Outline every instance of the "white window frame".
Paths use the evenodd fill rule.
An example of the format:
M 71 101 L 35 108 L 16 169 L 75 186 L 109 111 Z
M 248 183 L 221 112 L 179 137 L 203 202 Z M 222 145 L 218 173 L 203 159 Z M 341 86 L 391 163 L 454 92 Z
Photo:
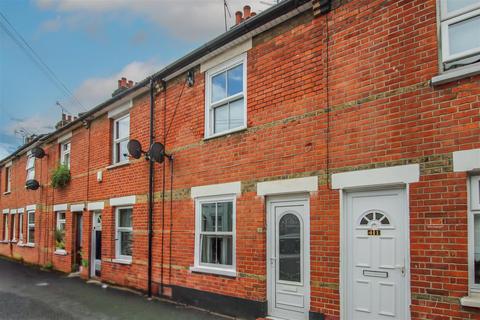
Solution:
M 480 53 L 480 47 L 476 48 L 463 52 L 451 55 L 449 54 L 450 50 L 449 43 L 448 27 L 452 24 L 454 24 L 480 15 L 480 4 L 475 4 L 453 12 L 447 14 L 447 0 L 440 0 L 440 31 L 442 62 L 442 71 L 444 63 L 449 63 L 469 57 Z
M 121 241 L 120 232 L 130 232 L 132 236 L 132 243 L 133 241 L 133 206 L 117 206 L 119 207 L 115 207 L 115 254 L 116 260 L 124 261 L 128 262 L 132 261 L 133 251 L 133 246 L 132 249 L 132 256 L 130 256 L 122 255 L 120 245 L 121 247 Z M 131 217 L 131 227 L 119 227 L 119 212 L 123 209 L 130 209 L 132 210 Z
M 18 214 L 18 218 L 19 238 L 19 242 L 22 242 L 23 240 L 23 218 L 24 214 L 23 212 L 19 212 Z
M 32 155 L 28 155 L 27 159 L 26 170 L 26 181 L 35 179 L 35 157 Z
M 66 245 L 66 224 L 67 226 L 66 219 L 66 211 L 57 211 L 56 214 L 56 230 L 60 230 L 61 225 L 63 224 L 64 226 L 64 239 L 63 239 Z M 56 246 L 56 252 L 63 252 L 67 249 L 57 248 Z M 64 218 L 60 218 L 62 214 L 64 214 Z
M 70 169 L 71 161 L 71 141 L 69 140 L 61 143 L 60 144 L 60 161 L 61 165 L 65 165 L 66 166 Z M 66 156 L 68 153 L 68 163 L 66 163 Z M 65 150 L 64 151 L 64 146 L 67 146 L 67 149 Z
M 4 213 L 3 216 L 3 235 L 4 239 L 2 239 L 6 242 L 9 241 L 9 215 L 8 213 Z
M 10 193 L 11 191 L 12 170 L 12 167 L 13 166 L 9 165 L 5 167 L 5 193 Z
M 113 119 L 113 129 L 112 133 L 113 133 L 112 139 L 113 143 L 113 149 L 112 147 L 113 152 L 112 157 L 112 164 L 116 164 L 129 163 L 128 159 L 124 160 L 118 160 L 117 162 L 116 155 L 119 143 L 126 141 L 129 141 L 130 137 L 130 125 L 129 127 L 129 131 L 127 136 L 123 138 L 116 138 L 117 134 L 117 124 L 119 121 L 124 119 L 128 117 L 129 119 L 129 124 L 130 122 L 130 113 L 126 113 Z
M 237 276 L 236 267 L 236 197 L 235 193 L 230 195 L 199 197 L 195 199 L 195 243 L 194 266 L 190 269 L 196 272 L 209 273 L 235 277 Z M 225 265 L 202 263 L 201 260 L 201 240 L 202 230 L 202 204 L 207 203 L 217 203 L 220 202 L 232 202 L 232 232 L 209 232 L 209 234 L 228 235 L 232 234 L 232 266 Z
M 468 250 L 469 254 L 468 256 L 469 286 L 469 290 L 471 294 L 480 294 L 480 283 L 475 284 L 475 240 L 474 219 L 475 215 L 480 215 L 480 175 L 474 175 L 469 177 L 468 182 L 468 207 L 469 211 L 468 216 Z
M 35 232 L 35 212 L 34 210 L 31 210 L 27 211 L 27 243 L 30 245 L 34 245 L 35 243 L 36 242 L 31 242 L 30 235 L 30 229 L 32 226 L 34 234 Z M 29 220 L 30 214 L 33 214 L 33 223 L 30 223 L 30 218 Z
M 245 129 L 247 126 L 247 59 L 247 52 L 240 55 L 214 67 L 206 71 L 205 80 L 206 78 L 205 91 L 205 138 L 210 138 L 227 134 Z M 217 75 L 235 67 L 243 63 L 243 91 L 234 95 L 213 103 L 211 101 L 212 78 Z M 244 100 L 244 122 L 242 126 L 217 133 L 214 132 L 214 110 L 215 108 L 224 104 L 241 98 L 242 96 Z

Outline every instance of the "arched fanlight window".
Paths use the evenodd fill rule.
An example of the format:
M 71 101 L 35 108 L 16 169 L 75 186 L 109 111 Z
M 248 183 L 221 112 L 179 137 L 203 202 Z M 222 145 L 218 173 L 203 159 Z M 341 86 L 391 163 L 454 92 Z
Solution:
M 364 214 L 360 220 L 360 226 L 390 226 L 390 221 L 388 217 L 382 212 L 378 211 L 369 211 Z

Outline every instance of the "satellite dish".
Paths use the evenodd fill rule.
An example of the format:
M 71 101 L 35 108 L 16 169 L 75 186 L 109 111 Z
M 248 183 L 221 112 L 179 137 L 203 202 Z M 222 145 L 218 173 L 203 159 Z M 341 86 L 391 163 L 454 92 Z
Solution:
M 33 179 L 31 180 L 27 180 L 26 182 L 26 186 L 25 184 L 26 189 L 31 190 L 37 190 L 40 186 L 38 181 Z
M 130 140 L 127 145 L 128 153 L 129 151 L 130 156 L 136 159 L 139 159 L 142 155 L 142 151 L 140 142 L 137 140 Z
M 45 151 L 40 147 L 36 147 L 31 150 L 31 154 L 36 158 L 42 159 L 45 155 Z
M 165 149 L 164 145 L 158 142 L 154 142 L 151 146 L 149 152 L 149 158 L 159 163 L 161 163 L 164 161 L 165 153 Z

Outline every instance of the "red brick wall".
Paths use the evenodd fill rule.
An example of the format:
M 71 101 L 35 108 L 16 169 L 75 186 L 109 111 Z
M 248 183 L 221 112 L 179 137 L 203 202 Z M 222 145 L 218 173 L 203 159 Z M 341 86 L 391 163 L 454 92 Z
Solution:
M 421 181 L 410 186 L 410 202 L 412 319 L 469 319 L 480 318 L 476 310 L 460 308 L 459 298 L 468 294 L 467 249 L 467 208 L 466 175 L 452 172 L 452 151 L 480 148 L 480 76 L 432 88 L 428 81 L 438 73 L 436 21 L 436 4 L 435 0 L 385 1 L 354 0 L 334 4 L 334 10 L 325 16 L 302 15 L 254 38 L 253 47 L 248 53 L 248 130 L 204 141 L 204 75 L 197 71 L 194 87 L 184 87 L 184 75 L 168 83 L 166 125 L 171 127 L 167 139 L 167 149 L 174 154 L 173 217 L 171 222 L 168 201 L 163 213 L 161 199 L 163 165 L 155 164 L 155 193 L 153 255 L 153 278 L 157 289 L 160 282 L 163 246 L 163 283 L 260 301 L 266 300 L 266 266 L 265 199 L 256 195 L 256 183 L 261 181 L 319 175 L 319 191 L 311 195 L 311 309 L 334 318 L 339 317 L 339 192 L 330 188 L 331 173 L 413 163 L 420 163 Z M 129 265 L 114 263 L 114 209 L 105 202 L 102 236 L 102 280 L 145 290 L 147 286 L 147 219 L 148 163 L 142 158 L 122 167 L 107 168 L 111 163 L 111 121 L 105 115 L 92 122 L 89 129 L 78 128 L 72 136 L 72 183 L 63 191 L 48 188 L 49 173 L 59 160 L 56 140 L 46 146 L 48 157 L 37 161 L 37 177 L 45 187 L 35 192 L 22 189 L 25 178 L 25 156 L 14 161 L 14 189 L 10 195 L 0 197 L 0 208 L 19 208 L 31 204 L 42 205 L 37 235 L 39 246 L 28 248 L 0 243 L 0 255 L 21 255 L 28 262 L 42 264 L 52 262 L 55 268 L 68 272 L 71 268 L 71 253 L 64 257 L 52 255 L 54 219 L 53 204 L 101 201 L 120 196 L 137 195 L 133 221 L 134 235 L 133 263 Z M 242 195 L 237 198 L 237 278 L 193 273 L 188 270 L 194 261 L 194 203 L 189 194 L 190 187 L 234 181 L 242 181 Z M 148 144 L 149 98 L 145 95 L 135 100 L 131 113 L 131 138 L 140 140 L 145 149 Z M 156 95 L 155 124 L 155 140 L 163 142 L 164 90 Z M 90 257 L 91 213 L 84 212 L 84 255 Z M 67 212 L 67 243 L 71 243 L 71 213 Z M 166 163 L 166 190 L 170 187 L 169 167 Z M 96 182 L 97 171 L 103 171 L 103 182 Z M 170 260 L 170 235 L 172 239 L 172 256 Z M 88 269 L 81 274 L 87 278 Z

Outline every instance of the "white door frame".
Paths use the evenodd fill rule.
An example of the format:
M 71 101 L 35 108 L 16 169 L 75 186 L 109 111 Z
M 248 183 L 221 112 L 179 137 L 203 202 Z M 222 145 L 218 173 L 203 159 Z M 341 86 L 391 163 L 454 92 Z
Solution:
M 286 195 L 282 195 L 268 196 L 266 203 L 267 211 L 266 209 L 267 219 L 267 245 L 266 243 L 267 251 L 266 261 L 267 267 L 267 290 L 268 312 L 270 315 L 271 307 L 271 303 L 273 300 L 273 285 L 275 282 L 275 277 L 272 277 L 272 270 L 270 260 L 271 255 L 272 257 L 272 248 L 271 244 L 275 236 L 272 232 L 274 230 L 273 225 L 276 221 L 271 221 L 272 210 L 272 203 L 298 202 L 300 201 L 305 203 L 304 232 L 304 267 L 305 299 L 305 303 L 308 307 L 307 315 L 308 320 L 308 313 L 310 309 L 311 287 L 311 280 L 310 269 L 311 265 L 310 254 L 310 198 L 309 194 L 288 194 Z
M 348 257 L 347 244 L 347 214 L 346 209 L 347 193 L 367 191 L 384 191 L 392 189 L 403 189 L 405 206 L 403 215 L 405 230 L 405 300 L 405 307 L 404 305 L 406 320 L 411 319 L 411 311 L 410 307 L 411 303 L 411 285 L 410 262 L 410 225 L 409 190 L 409 183 L 406 184 L 392 184 L 381 186 L 348 188 L 339 190 L 340 194 L 340 320 L 349 320 L 346 318 L 348 305 L 347 301 L 348 295 L 347 289 L 348 283 L 347 284 L 348 265 L 347 261 Z
M 102 215 L 102 210 L 94 210 L 96 211 L 91 211 L 92 215 L 92 221 L 90 233 L 91 238 L 90 255 L 91 259 L 90 260 L 90 277 L 96 277 L 95 263 L 96 257 L 96 230 L 94 229 L 96 224 L 95 219 L 96 215 L 98 214 Z

